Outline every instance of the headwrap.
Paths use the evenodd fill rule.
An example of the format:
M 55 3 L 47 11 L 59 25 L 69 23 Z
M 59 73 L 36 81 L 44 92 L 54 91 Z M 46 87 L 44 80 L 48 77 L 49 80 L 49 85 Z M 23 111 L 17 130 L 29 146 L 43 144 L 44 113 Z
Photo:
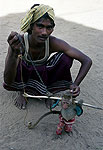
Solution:
M 46 13 L 48 13 L 49 17 L 54 20 L 54 16 L 55 16 L 53 8 L 50 7 L 50 6 L 42 4 L 38 5 L 40 6 L 35 6 L 34 8 L 30 9 L 30 10 L 26 15 L 21 21 L 21 31 L 22 31 L 26 32 L 30 27 L 30 25 L 36 21 Z

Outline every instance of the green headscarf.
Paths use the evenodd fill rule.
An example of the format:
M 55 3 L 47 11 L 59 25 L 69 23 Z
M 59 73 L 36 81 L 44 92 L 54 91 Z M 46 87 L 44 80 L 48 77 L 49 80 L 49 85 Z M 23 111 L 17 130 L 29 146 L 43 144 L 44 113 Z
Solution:
M 50 6 L 42 4 L 38 5 L 40 6 L 35 6 L 34 8 L 30 9 L 30 10 L 26 15 L 21 21 L 21 31 L 22 31 L 26 32 L 30 27 L 30 25 L 36 21 L 41 17 L 47 12 L 49 16 L 53 21 L 55 16 L 53 8 L 50 7 Z

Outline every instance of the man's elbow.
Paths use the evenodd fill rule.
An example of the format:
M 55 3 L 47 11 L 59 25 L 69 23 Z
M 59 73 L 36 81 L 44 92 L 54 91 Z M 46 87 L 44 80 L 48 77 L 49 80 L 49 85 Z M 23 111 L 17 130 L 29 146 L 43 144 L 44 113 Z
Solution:
M 88 57 L 87 57 L 84 62 L 88 67 L 89 69 L 92 65 L 92 59 Z
M 91 68 L 92 65 L 92 59 L 90 58 L 88 58 L 88 63 Z

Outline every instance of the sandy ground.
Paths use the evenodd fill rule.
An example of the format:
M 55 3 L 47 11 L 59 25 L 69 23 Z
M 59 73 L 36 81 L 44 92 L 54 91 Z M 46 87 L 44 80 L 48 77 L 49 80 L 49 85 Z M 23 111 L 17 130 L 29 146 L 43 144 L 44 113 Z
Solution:
M 49 116 L 42 120 L 35 129 L 29 130 L 24 124 L 24 119 L 26 114 L 26 110 L 19 110 L 14 106 L 13 102 L 17 94 L 13 92 L 9 92 L 3 89 L 2 85 L 3 81 L 3 76 L 4 62 L 7 51 L 7 37 L 9 33 L 13 30 L 19 32 L 19 25 L 21 18 L 25 13 L 16 13 L 18 14 L 13 14 L 2 17 L 0 17 L 0 144 L 1 150 L 103 150 L 103 111 L 85 107 L 83 107 L 84 111 L 83 115 L 80 117 L 76 117 L 76 121 L 73 127 L 73 134 L 69 135 L 63 132 L 62 136 L 57 136 L 55 132 L 58 122 L 58 115 L 53 115 Z M 53 34 L 58 37 L 63 39 L 73 46 L 78 48 L 92 58 L 93 64 L 91 69 L 86 77 L 80 86 L 81 88 L 81 95 L 76 99 L 82 99 L 86 102 L 95 105 L 103 107 L 103 64 L 103 31 L 92 28 L 58 18 L 56 18 L 56 26 L 55 30 Z M 35 122 L 41 115 L 48 111 L 43 102 L 35 100 L 31 100 L 28 105 L 28 114 L 26 119 L 26 123 L 29 121 Z M 76 75 L 78 70 L 79 64 L 77 61 L 74 61 L 73 67 L 71 71 L 74 79 Z M 60 95 L 64 94 L 61 91 Z

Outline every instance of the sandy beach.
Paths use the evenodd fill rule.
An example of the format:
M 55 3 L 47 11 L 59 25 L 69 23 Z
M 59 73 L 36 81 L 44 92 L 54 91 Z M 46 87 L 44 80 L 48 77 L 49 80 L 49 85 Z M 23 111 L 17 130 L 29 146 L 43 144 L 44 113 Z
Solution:
M 61 136 L 56 136 L 56 128 L 59 120 L 57 115 L 52 115 L 48 116 L 41 121 L 34 130 L 29 130 L 24 124 L 24 120 L 26 124 L 30 121 L 35 122 L 40 116 L 48 111 L 44 103 L 38 100 L 30 100 L 28 104 L 27 110 L 20 110 L 14 106 L 14 100 L 18 94 L 15 92 L 6 91 L 2 86 L 3 82 L 3 75 L 5 60 L 6 55 L 8 46 L 7 41 L 7 37 L 11 31 L 15 31 L 20 32 L 20 21 L 25 14 L 25 12 L 15 12 L 17 13 L 7 14 L 3 16 L 0 16 L 0 150 L 103 150 L 103 111 L 87 107 L 83 107 L 84 112 L 82 116 L 76 117 L 76 121 L 73 126 L 73 130 L 72 134 L 68 134 L 64 132 Z M 93 1 L 92 10 L 89 15 L 89 13 L 85 13 L 81 15 L 73 14 L 67 14 L 64 10 L 64 18 L 62 10 L 62 17 L 60 17 L 60 9 L 63 3 L 61 3 L 55 19 L 56 25 L 53 35 L 65 40 L 71 45 L 79 49 L 86 54 L 93 60 L 93 64 L 89 72 L 86 77 L 80 85 L 81 93 L 77 100 L 83 99 L 84 103 L 89 103 L 95 105 L 99 107 L 103 107 L 103 30 L 103 22 L 102 9 L 103 1 L 101 0 L 99 2 L 96 0 L 90 0 L 91 5 Z M 71 71 L 72 73 L 73 79 L 75 79 L 78 69 L 80 65 L 77 61 L 74 61 L 73 66 Z M 79 4 L 76 3 L 77 12 L 81 12 L 84 8 L 79 7 Z M 91 20 L 90 15 L 94 11 L 94 17 L 95 19 Z M 70 1 L 70 7 L 69 5 L 71 12 L 74 5 Z M 92 9 L 89 5 L 89 0 L 88 1 L 88 7 L 90 11 Z M 61 96 L 64 93 L 62 92 L 57 94 Z M 81 21 L 80 17 L 84 19 Z M 80 2 L 81 2 L 81 0 L 77 0 Z M 96 19 L 95 15 L 98 17 Z M 53 5 L 53 1 L 51 4 Z M 97 22 L 93 21 L 96 20 Z M 26 121 L 25 119 L 26 115 Z

